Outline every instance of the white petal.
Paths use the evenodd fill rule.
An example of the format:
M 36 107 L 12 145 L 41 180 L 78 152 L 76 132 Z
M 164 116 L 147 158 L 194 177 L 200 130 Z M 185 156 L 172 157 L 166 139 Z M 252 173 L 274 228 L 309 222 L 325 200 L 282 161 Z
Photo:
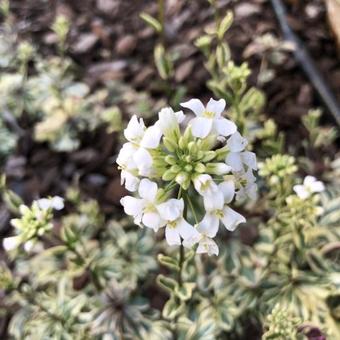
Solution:
M 157 184 L 156 183 L 151 181 L 148 179 L 145 178 L 141 180 L 140 183 L 138 190 L 140 197 L 145 199 L 149 202 L 154 202 L 157 194 L 158 188 Z
M 224 202 L 224 197 L 222 192 L 218 191 L 215 192 L 215 193 L 208 195 L 210 194 L 207 194 L 203 196 L 203 199 L 205 210 L 211 212 L 216 210 L 220 210 L 223 208 Z
M 232 200 L 234 196 L 235 192 L 235 185 L 233 181 L 231 180 L 227 180 L 229 181 L 224 181 L 224 182 L 219 184 L 218 187 L 221 192 L 222 192 L 224 199 L 224 203 L 230 203 Z
M 235 123 L 225 118 L 219 118 L 214 120 L 214 130 L 216 130 L 218 134 L 219 135 L 224 136 L 228 136 L 233 134 L 237 131 L 237 127 Z
M 180 235 L 184 240 L 188 239 L 195 238 L 199 237 L 199 232 L 190 224 L 183 218 L 182 218 L 177 221 L 176 228 L 178 231 Z
M 233 171 L 237 172 L 239 171 L 243 171 L 244 168 L 243 167 L 242 161 L 240 153 L 236 152 L 231 152 L 227 155 L 226 160 L 226 164 L 230 166 L 231 167 Z
M 165 221 L 161 218 L 158 212 L 146 212 L 148 213 L 144 213 L 142 219 L 142 223 L 147 227 L 151 228 L 155 231 L 157 231 L 157 230 L 165 225 Z
M 313 176 L 308 175 L 308 176 L 305 177 L 303 183 L 303 185 L 308 186 L 312 185 L 316 182 L 316 178 Z
M 312 187 L 312 191 L 315 192 L 321 192 L 325 190 L 325 186 L 324 186 L 323 182 L 319 181 L 317 181 L 313 183 Z
M 210 175 L 206 174 L 203 174 L 196 176 L 193 181 L 194 185 L 195 188 L 198 193 L 202 195 L 208 194 L 212 194 L 212 193 L 217 191 L 217 186 Z
M 118 165 L 122 166 L 123 167 L 127 167 L 131 169 L 136 167 L 132 157 L 134 154 L 138 149 L 135 145 L 129 142 L 124 144 L 123 145 L 119 153 L 116 161 Z M 130 163 L 132 162 L 133 164 Z
M 155 125 L 148 128 L 147 128 L 142 139 L 140 143 L 140 146 L 151 149 L 157 148 L 160 142 L 160 140 L 162 136 L 162 132 L 158 126 Z
M 177 122 L 180 124 L 184 121 L 185 117 L 184 113 L 182 113 L 184 112 L 180 110 L 180 111 L 175 112 L 175 115 L 177 119 Z
M 245 179 L 247 181 L 247 185 L 251 183 L 255 183 L 256 179 L 256 178 L 253 173 L 251 168 L 249 168 L 246 173 L 242 176 L 244 180 Z
M 122 185 L 125 181 L 125 188 L 130 191 L 133 192 L 135 192 L 138 188 L 140 181 L 140 179 L 129 172 L 124 170 L 122 170 L 121 175 L 121 183 Z
M 181 241 L 179 233 L 177 229 L 167 226 L 165 230 L 165 234 L 166 240 L 170 246 L 173 245 L 180 245 L 181 243 Z
M 219 224 L 219 220 L 215 214 L 211 213 L 207 212 L 204 217 L 197 227 L 197 231 L 206 236 L 211 237 L 215 237 L 218 231 Z
M 47 198 L 42 198 L 36 201 L 40 209 L 45 210 L 47 210 L 51 208 L 52 207 L 51 200 Z
M 227 144 L 228 147 L 231 152 L 239 152 L 244 150 L 248 143 L 247 139 L 241 136 L 239 132 L 236 132 L 228 139 Z
M 6 251 L 10 251 L 16 248 L 17 248 L 20 243 L 20 237 L 18 236 L 11 236 L 13 237 L 8 237 L 3 239 L 3 247 Z
M 201 116 L 205 110 L 205 108 L 201 101 L 198 99 L 192 99 L 188 101 L 180 104 L 182 107 L 187 108 L 191 110 L 195 113 L 196 116 Z
M 241 153 L 242 162 L 245 164 L 250 168 L 254 170 L 257 170 L 257 164 L 256 157 L 255 153 L 247 151 L 245 151 Z
M 297 195 L 297 196 L 303 200 L 309 197 L 310 196 L 310 192 L 307 190 L 306 189 L 304 185 L 295 185 L 293 188 L 293 189 Z
M 190 122 L 192 129 L 192 135 L 198 138 L 205 138 L 210 132 L 212 128 L 213 120 L 208 118 L 200 117 L 194 117 Z
M 124 134 L 125 138 L 131 142 L 139 142 L 142 138 L 144 134 L 145 128 L 145 126 L 142 118 L 139 122 L 138 120 L 136 114 L 130 120 L 128 124 L 126 129 L 124 130 Z
M 58 196 L 53 196 L 51 200 L 52 200 L 52 208 L 56 210 L 62 210 L 64 207 L 64 199 L 62 197 Z
M 173 221 L 180 217 L 182 215 L 184 208 L 184 203 L 183 199 L 177 200 L 179 199 L 169 199 L 169 200 L 165 202 L 158 205 L 157 206 L 157 210 L 159 211 L 160 215 L 164 220 L 169 221 Z
M 125 213 L 136 218 L 136 217 L 141 218 L 142 212 L 145 204 L 144 200 L 135 198 L 136 197 L 128 196 L 124 196 L 120 201 L 120 202 L 124 208 Z
M 187 248 L 192 248 L 193 245 L 199 242 L 202 237 L 203 236 L 199 234 L 199 233 L 194 236 L 190 238 L 184 239 L 182 243 L 183 243 L 183 245 Z
M 24 243 L 24 248 L 26 252 L 31 252 L 33 248 L 36 243 L 32 240 L 30 240 Z
M 243 216 L 227 206 L 225 206 L 223 210 L 223 218 L 221 219 L 227 230 L 232 231 L 234 231 L 238 225 L 238 224 L 247 222 L 245 221 L 247 220 Z
M 150 154 L 147 150 L 143 148 L 139 148 L 133 155 L 133 159 L 139 171 L 139 175 L 144 176 L 149 176 L 151 171 L 152 163 L 152 158 Z
M 221 116 L 221 114 L 224 110 L 226 105 L 226 103 L 224 99 L 217 100 L 217 101 L 212 98 L 211 98 L 208 103 L 206 109 L 206 111 L 215 113 L 215 117 L 217 118 Z
M 255 183 L 251 183 L 245 187 L 246 193 L 247 195 L 250 199 L 255 201 L 257 198 L 257 185 Z
M 216 255 L 216 257 L 219 253 L 219 249 L 215 241 L 211 239 L 206 237 L 207 238 L 202 238 L 202 240 L 200 241 L 196 251 L 197 254 L 208 253 L 209 256 L 214 255 Z

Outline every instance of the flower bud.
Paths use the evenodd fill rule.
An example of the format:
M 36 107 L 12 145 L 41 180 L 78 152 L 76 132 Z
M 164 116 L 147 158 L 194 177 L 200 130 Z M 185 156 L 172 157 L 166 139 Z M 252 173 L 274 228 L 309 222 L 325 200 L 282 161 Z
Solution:
M 164 159 L 167 164 L 172 165 L 176 164 L 177 160 L 176 159 L 173 155 L 167 155 Z
M 206 166 L 206 172 L 210 174 L 221 175 L 223 175 L 230 172 L 232 168 L 224 163 L 208 163 Z
M 202 159 L 203 162 L 208 162 L 215 158 L 216 156 L 216 152 L 212 151 L 209 151 L 205 152 L 205 154 Z
M 197 163 L 195 167 L 195 172 L 199 173 L 203 173 L 207 170 L 206 169 L 205 165 L 201 163 Z
M 170 181 L 174 179 L 175 178 L 177 173 L 175 173 L 170 169 L 166 171 L 165 171 L 162 177 L 162 180 L 166 181 Z
M 166 137 L 164 137 L 163 140 L 164 145 L 166 148 L 167 149 L 171 152 L 175 152 L 175 150 L 176 150 L 178 146 L 174 140 L 173 142 L 173 139 Z

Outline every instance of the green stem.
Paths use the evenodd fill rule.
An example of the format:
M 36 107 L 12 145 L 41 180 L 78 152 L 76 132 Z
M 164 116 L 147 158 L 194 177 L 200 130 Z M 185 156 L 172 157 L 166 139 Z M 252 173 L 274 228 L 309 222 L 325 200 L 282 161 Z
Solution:
M 193 206 L 193 204 L 188 193 L 187 193 L 186 197 L 192 213 L 194 217 L 196 225 L 197 223 L 198 225 L 198 220 L 195 210 Z
M 160 35 L 161 41 L 164 47 L 165 37 L 164 39 L 165 26 L 165 22 L 164 17 L 165 17 L 164 13 L 165 11 L 164 0 L 158 0 L 158 19 L 161 25 L 161 30 Z
M 182 243 L 181 243 L 180 247 L 179 262 L 178 279 L 177 277 L 178 284 L 181 288 L 183 282 L 182 278 L 182 274 L 184 258 L 184 247 Z

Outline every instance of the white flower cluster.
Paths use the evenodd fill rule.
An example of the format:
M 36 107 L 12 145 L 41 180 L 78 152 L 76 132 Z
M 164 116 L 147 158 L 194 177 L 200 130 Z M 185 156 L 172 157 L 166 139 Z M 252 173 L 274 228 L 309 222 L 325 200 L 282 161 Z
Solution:
M 310 197 L 315 193 L 319 193 L 325 190 L 325 186 L 324 185 L 321 181 L 317 181 L 316 177 L 310 176 L 306 176 L 304 179 L 303 184 L 294 186 L 293 189 L 297 195 L 300 199 L 304 200 Z
M 48 230 L 52 228 L 51 219 L 52 221 L 52 210 L 62 210 L 64 207 L 64 198 L 57 196 L 53 196 L 55 197 L 43 198 L 33 201 L 31 207 L 24 205 L 20 205 L 19 209 L 21 216 L 20 218 L 12 219 L 11 223 L 15 229 L 17 235 L 8 237 L 3 239 L 3 246 L 6 251 L 10 251 L 15 249 L 24 244 L 25 251 L 30 251 L 37 242 L 37 236 L 41 236 Z
M 240 135 L 235 124 L 222 116 L 226 104 L 223 99 L 218 100 L 210 99 L 206 107 L 197 99 L 192 99 L 180 105 L 194 112 L 195 117 L 189 121 L 185 130 L 181 131 L 180 125 L 186 118 L 182 111 L 174 112 L 170 107 L 160 110 L 157 122 L 152 126 L 146 127 L 142 119 L 133 116 L 123 134 L 128 141 L 123 146 L 117 158 L 117 162 L 121 171 L 121 178 L 127 190 L 138 193 L 139 199 L 128 195 L 120 199 L 126 214 L 133 216 L 136 225 L 149 227 L 156 231 L 165 226 L 165 236 L 169 245 L 183 245 L 189 248 L 198 243 L 197 253 L 219 254 L 218 247 L 213 239 L 217 233 L 221 221 L 228 230 L 233 231 L 241 223 L 246 222 L 244 217 L 229 207 L 233 199 L 242 200 L 248 197 L 254 199 L 257 189 L 253 172 L 257 167 L 255 154 L 246 150 L 247 140 Z M 201 198 L 205 212 L 200 222 L 196 218 L 197 203 L 197 193 Z M 195 224 L 191 225 L 185 218 L 188 208 L 195 219 Z M 175 191 L 178 198 L 172 198 Z

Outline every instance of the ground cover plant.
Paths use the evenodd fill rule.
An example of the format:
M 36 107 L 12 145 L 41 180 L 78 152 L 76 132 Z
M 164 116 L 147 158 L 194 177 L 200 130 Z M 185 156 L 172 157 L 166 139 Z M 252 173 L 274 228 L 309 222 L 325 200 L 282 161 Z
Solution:
M 2 238 L 0 253 L 0 332 L 3 339 L 181 339 L 185 340 L 228 339 L 340 339 L 340 168 L 337 123 L 309 81 L 300 71 L 292 53 L 297 47 L 282 39 L 269 1 L 158 1 L 134 2 L 101 0 L 95 1 L 35 2 L 5 1 L 1 2 L 0 73 L 0 231 Z M 293 2 L 287 6 L 293 28 L 303 37 L 308 49 L 328 51 L 316 61 L 316 66 L 327 71 L 330 91 L 340 85 L 336 43 L 326 20 L 326 3 L 314 0 L 307 3 Z M 304 28 L 313 23 L 310 33 Z

